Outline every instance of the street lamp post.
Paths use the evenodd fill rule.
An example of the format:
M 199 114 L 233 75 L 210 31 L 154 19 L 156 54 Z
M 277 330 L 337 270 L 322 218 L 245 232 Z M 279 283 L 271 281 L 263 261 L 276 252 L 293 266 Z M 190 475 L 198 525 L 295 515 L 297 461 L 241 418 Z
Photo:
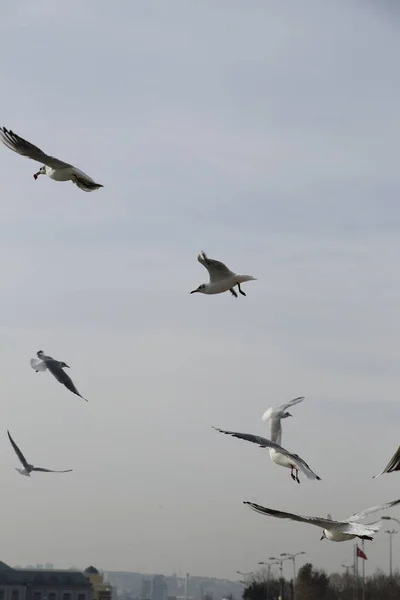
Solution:
M 280 592 L 281 600 L 283 600 L 284 583 L 283 574 L 283 562 L 288 558 L 286 557 L 282 558 L 276 557 L 269 557 L 269 560 L 274 560 L 278 562 L 279 563 L 280 573 Z
M 389 536 L 389 569 L 390 577 L 392 577 L 392 539 L 393 535 L 397 534 L 399 532 L 397 531 L 393 529 L 394 530 L 386 530 L 386 532 Z
M 262 565 L 268 566 L 267 567 L 267 576 L 265 589 L 266 595 L 266 600 L 268 600 L 269 596 L 269 583 L 271 567 L 276 564 L 279 564 L 279 561 L 267 562 L 262 562 L 262 561 L 257 564 Z
M 280 557 L 286 557 L 287 560 L 292 560 L 293 564 L 293 600 L 295 600 L 295 588 L 296 574 L 296 570 L 295 561 L 297 556 L 307 554 L 303 551 L 294 554 L 286 553 L 281 553 Z

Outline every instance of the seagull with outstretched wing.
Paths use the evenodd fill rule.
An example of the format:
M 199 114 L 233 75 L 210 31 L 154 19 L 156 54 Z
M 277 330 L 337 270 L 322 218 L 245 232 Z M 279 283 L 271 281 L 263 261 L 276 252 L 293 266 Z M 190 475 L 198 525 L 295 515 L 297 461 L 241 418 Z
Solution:
M 37 352 L 37 359 L 33 358 L 30 361 L 31 367 L 37 372 L 42 372 L 48 369 L 52 375 L 70 391 L 88 402 L 89 401 L 80 394 L 68 374 L 62 369 L 70 367 L 64 362 L 55 360 L 50 356 L 45 355 L 42 350 Z
M 95 182 L 94 180 L 79 169 L 70 164 L 48 155 L 44 153 L 41 149 L 22 138 L 10 130 L 0 127 L 0 139 L 8 148 L 21 155 L 44 164 L 34 176 L 35 181 L 39 175 L 47 175 L 52 179 L 58 181 L 71 181 L 84 191 L 89 192 L 96 190 L 105 186 Z
M 306 475 L 308 479 L 317 480 L 322 480 L 299 455 L 291 453 L 277 443 L 262 437 L 250 434 L 228 431 L 213 427 L 216 431 L 257 444 L 261 447 L 269 449 L 270 457 L 272 461 L 280 466 L 292 469 L 291 470 L 291 478 L 300 484 L 299 475 L 300 470 Z
M 26 476 L 30 477 L 30 473 L 34 471 L 42 472 L 61 473 L 72 472 L 72 469 L 64 470 L 52 470 L 33 466 L 33 465 L 28 463 L 21 451 L 17 445 L 12 438 L 9 431 L 7 429 L 7 433 L 11 444 L 20 461 L 23 466 L 23 469 L 17 468 L 16 469 L 20 474 Z
M 304 516 L 265 507 L 252 502 L 244 501 L 251 509 L 263 515 L 311 524 L 319 527 L 323 529 L 321 540 L 325 538 L 331 541 L 340 542 L 358 538 L 372 541 L 372 536 L 378 532 L 382 522 L 377 522 L 370 524 L 361 524 L 359 521 L 377 512 L 394 506 L 400 503 L 400 499 L 390 502 L 361 511 L 342 521 L 336 521 L 331 519 L 329 515 L 325 518 L 309 516 Z

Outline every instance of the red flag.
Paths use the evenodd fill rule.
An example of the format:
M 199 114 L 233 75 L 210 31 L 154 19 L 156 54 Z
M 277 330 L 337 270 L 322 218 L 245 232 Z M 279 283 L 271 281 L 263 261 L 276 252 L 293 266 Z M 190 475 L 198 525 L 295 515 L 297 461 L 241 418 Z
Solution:
M 365 553 L 357 546 L 357 558 L 361 558 L 365 560 L 367 560 L 367 557 Z

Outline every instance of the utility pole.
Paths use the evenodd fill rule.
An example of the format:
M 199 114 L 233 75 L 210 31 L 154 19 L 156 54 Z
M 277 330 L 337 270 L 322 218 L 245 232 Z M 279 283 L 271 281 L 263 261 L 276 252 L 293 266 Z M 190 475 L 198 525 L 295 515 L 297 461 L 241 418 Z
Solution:
M 283 568 L 283 562 L 288 558 L 286 557 L 282 558 L 274 557 L 269 557 L 269 560 L 274 560 L 278 562 L 279 563 L 280 575 L 280 600 L 283 600 L 284 587 Z
M 296 594 L 296 571 L 295 560 L 297 556 L 306 554 L 306 552 L 302 551 L 294 554 L 286 553 L 281 553 L 280 557 L 286 557 L 287 560 L 292 560 L 293 564 L 293 592 L 292 597 L 293 595 L 293 600 L 295 600 Z
M 279 561 L 269 562 L 262 562 L 262 561 L 257 564 L 267 566 L 267 576 L 265 588 L 266 600 L 270 599 L 269 598 L 269 583 L 271 567 L 276 564 L 279 564 Z
M 362 600 L 365 600 L 365 559 L 363 559 L 362 562 Z M 364 554 L 364 543 L 365 545 L 364 539 L 362 539 L 362 551 Z
M 397 534 L 399 532 L 397 531 L 393 529 L 394 530 L 386 530 L 386 532 L 389 536 L 389 572 L 391 578 L 392 576 L 392 539 L 393 535 Z

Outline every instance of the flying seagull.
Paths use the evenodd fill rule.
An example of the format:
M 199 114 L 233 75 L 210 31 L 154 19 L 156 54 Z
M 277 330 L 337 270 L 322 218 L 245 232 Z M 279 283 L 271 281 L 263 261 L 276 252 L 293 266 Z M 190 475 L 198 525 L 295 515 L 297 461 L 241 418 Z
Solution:
M 68 374 L 63 371 L 63 368 L 71 368 L 64 362 L 58 361 L 49 356 L 46 356 L 41 349 L 37 354 L 38 359 L 34 358 L 30 360 L 31 367 L 37 372 L 48 369 L 53 376 L 69 390 L 83 399 L 88 402 L 78 391 Z
M 220 261 L 208 258 L 204 250 L 198 255 L 197 259 L 208 271 L 210 279 L 209 283 L 202 284 L 197 288 L 189 293 L 193 294 L 197 292 L 205 294 L 216 294 L 223 293 L 229 290 L 234 297 L 238 297 L 234 288 L 236 284 L 241 295 L 246 296 L 245 292 L 242 291 L 240 284 L 252 280 L 256 280 L 256 277 L 245 275 L 239 275 L 233 272 L 224 264 Z
M 393 472 L 398 471 L 400 470 L 400 445 L 392 457 L 387 465 L 382 472 L 372 477 L 376 478 L 385 473 L 389 473 Z
M 70 164 L 48 155 L 36 146 L 25 140 L 12 131 L 2 127 L 0 130 L 0 137 L 2 142 L 9 148 L 15 152 L 23 156 L 44 164 L 34 176 L 35 181 L 39 175 L 46 175 L 57 181 L 71 181 L 84 191 L 88 192 L 96 190 L 104 186 L 97 183 L 90 177 L 77 168 Z
M 294 399 L 289 402 L 278 407 L 271 407 L 265 411 L 261 418 L 264 422 L 270 420 L 271 424 L 271 440 L 277 444 L 281 444 L 282 436 L 282 431 L 281 420 L 288 417 L 292 417 L 292 414 L 286 411 L 288 408 L 297 404 L 303 401 L 305 397 L 301 396 Z
M 21 474 L 30 477 L 30 473 L 33 471 L 44 472 L 61 473 L 72 472 L 72 469 L 64 470 L 60 471 L 56 470 L 52 470 L 38 467 L 35 467 L 27 462 L 24 456 L 21 451 L 12 438 L 9 431 L 7 429 L 8 436 L 11 443 L 13 447 L 15 452 L 24 468 L 23 469 L 17 468 L 15 469 Z
M 370 508 L 355 514 L 348 518 L 342 521 L 336 521 L 331 519 L 330 515 L 326 518 L 303 516 L 264 507 L 254 503 L 245 501 L 244 504 L 248 505 L 253 510 L 261 514 L 278 518 L 289 519 L 296 521 L 312 524 L 323 529 L 321 540 L 325 538 L 331 541 L 339 542 L 353 539 L 357 537 L 361 539 L 372 540 L 372 535 L 378 532 L 382 522 L 375 522 L 371 524 L 362 524 L 358 522 L 374 513 L 394 506 L 400 503 L 400 499 Z
M 212 428 L 219 432 L 226 434 L 258 444 L 261 448 L 269 448 L 270 457 L 273 462 L 281 466 L 291 469 L 291 478 L 299 483 L 299 469 L 306 475 L 308 479 L 317 480 L 322 480 L 319 476 L 315 474 L 306 462 L 296 454 L 291 453 L 278 444 L 265 438 L 250 434 L 227 431 L 214 427 Z

